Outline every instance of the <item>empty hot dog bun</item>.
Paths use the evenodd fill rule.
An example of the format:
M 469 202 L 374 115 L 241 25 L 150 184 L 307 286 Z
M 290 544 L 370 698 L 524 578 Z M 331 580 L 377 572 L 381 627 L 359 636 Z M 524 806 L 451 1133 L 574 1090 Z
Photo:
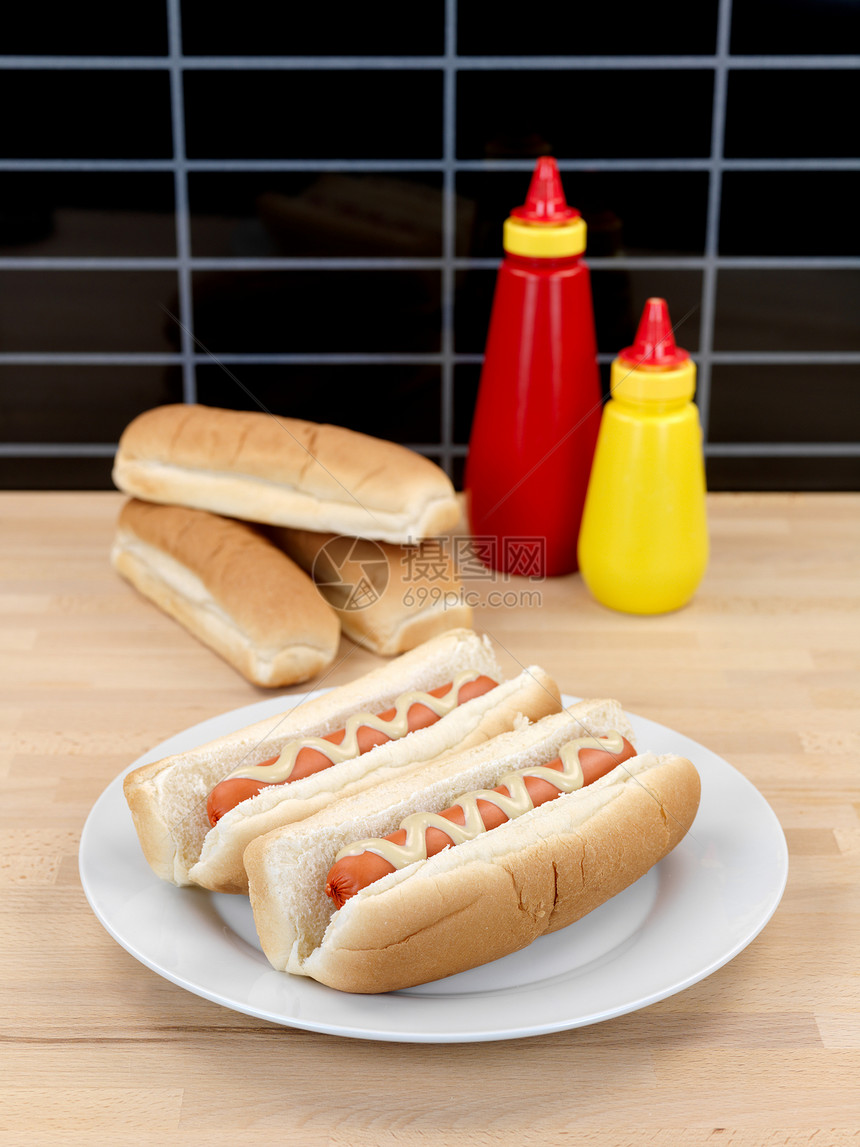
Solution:
M 123 492 L 152 502 L 180 504 L 254 522 L 321 530 L 403 543 L 439 533 L 455 525 L 461 516 L 451 482 L 436 464 L 405 447 L 336 426 L 317 424 L 260 412 L 245 412 L 179 403 L 152 409 L 135 418 L 122 434 L 113 470 L 113 481 Z
M 339 620 L 304 573 L 284 553 L 247 524 L 198 510 L 147 503 L 134 499 L 126 503 L 120 514 L 111 560 L 115 569 L 141 592 L 255 684 L 262 686 L 283 686 L 308 680 L 331 663 L 339 646 Z
M 325 533 L 276 527 L 267 532 L 271 539 L 316 580 L 322 594 L 338 615 L 343 630 L 351 640 L 381 655 L 396 655 L 448 629 L 472 625 L 472 609 L 462 598 L 462 588 L 449 552 L 437 539 L 409 547 Z M 363 578 L 367 578 L 369 604 L 363 605 L 353 597 Z
M 542 669 L 534 668 L 505 683 L 489 641 L 468 630 L 451 631 L 339 688 L 300 704 L 280 717 L 267 719 L 200 747 L 133 770 L 125 779 L 124 788 L 145 856 L 157 875 L 179 885 L 196 884 L 222 892 L 246 892 L 247 878 L 242 861 L 243 849 L 258 835 L 313 814 L 340 797 L 358 793 L 430 759 L 484 741 L 529 720 L 537 720 L 561 707 L 556 684 Z M 343 728 L 356 713 L 384 713 L 405 691 L 437 689 L 465 671 L 478 672 L 501 684 L 458 706 L 432 724 L 318 772 L 283 785 L 273 785 L 236 805 L 212 827 L 206 812 L 210 791 L 237 768 L 257 765 L 286 750 L 299 738 L 325 736 Z
M 693 765 L 684 758 L 646 753 L 633 757 L 586 787 L 550 801 L 479 836 L 400 869 L 367 886 L 336 910 L 324 891 L 327 873 L 340 849 L 357 840 L 387 835 L 410 813 L 443 810 L 469 791 L 494 787 L 507 772 L 545 763 L 585 730 L 596 736 L 613 729 L 628 737 L 629 729 L 617 702 L 590 701 L 394 780 L 358 797 L 339 801 L 307 820 L 257 839 L 244 854 L 255 921 L 264 952 L 276 969 L 309 976 L 343 991 L 370 993 L 410 987 L 469 969 L 523 948 L 538 937 L 572 923 L 638 879 L 678 843 L 692 824 L 699 801 L 699 777 Z

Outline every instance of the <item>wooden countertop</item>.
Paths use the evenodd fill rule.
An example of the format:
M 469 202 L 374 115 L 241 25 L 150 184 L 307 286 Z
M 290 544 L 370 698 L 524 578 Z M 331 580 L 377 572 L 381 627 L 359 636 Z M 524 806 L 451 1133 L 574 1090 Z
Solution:
M 0 494 L 0 762 L 7 793 L 1 838 L 3 1027 L 0 1120 L 4 1143 L 302 1144 L 347 1147 L 515 1144 L 736 1145 L 857 1144 L 860 1121 L 860 765 L 860 495 L 711 495 L 712 562 L 695 603 L 676 614 L 647 619 L 614 614 L 591 602 L 577 576 L 543 583 L 540 610 L 482 609 L 476 620 L 523 662 L 543 664 L 571 693 L 617 695 L 628 708 L 690 735 L 726 757 L 764 793 L 786 830 L 792 860 L 788 888 L 775 917 L 752 945 L 709 979 L 652 1007 L 596 1026 L 518 1041 L 457 1045 L 406 1045 L 357 1041 L 283 1028 L 225 1010 L 160 979 L 114 943 L 89 911 L 77 875 L 77 845 L 86 814 L 106 784 L 143 751 L 194 722 L 269 695 L 251 686 L 116 577 L 106 561 L 119 494 Z M 334 685 L 368 668 L 378 659 L 358 651 L 329 680 Z

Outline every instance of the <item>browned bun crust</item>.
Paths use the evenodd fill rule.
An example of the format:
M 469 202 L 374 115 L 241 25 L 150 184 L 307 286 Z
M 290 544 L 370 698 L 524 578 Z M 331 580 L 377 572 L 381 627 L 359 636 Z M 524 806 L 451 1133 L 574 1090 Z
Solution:
M 387 877 L 359 893 L 334 915 L 321 943 L 295 969 L 341 991 L 375 993 L 410 987 L 464 971 L 524 948 L 540 936 L 574 922 L 634 882 L 677 845 L 692 824 L 699 803 L 700 781 L 693 764 L 682 757 L 646 755 L 634 758 L 586 789 L 561 797 L 482 836 Z M 253 848 L 253 860 L 258 865 L 267 844 L 263 839 Z M 252 900 L 267 895 L 264 883 L 258 891 L 252 877 Z
M 114 483 L 124 492 L 153 502 L 181 504 L 250 521 L 377 538 L 402 543 L 442 532 L 457 523 L 460 511 L 450 480 L 432 461 L 402 446 L 336 426 L 322 425 L 265 413 L 236 411 L 190 404 L 153 408 L 134 419 L 121 436 L 113 472 Z
M 389 656 L 403 652 L 448 629 L 472 625 L 472 609 L 462 598 L 462 586 L 448 551 L 430 553 L 427 543 L 406 547 L 388 543 L 340 537 L 336 534 L 272 527 L 267 535 L 304 569 L 318 580 L 326 578 L 325 554 L 314 566 L 319 552 L 331 543 L 349 548 L 354 543 L 366 547 L 369 559 L 378 557 L 377 546 L 387 561 L 387 578 L 383 566 L 376 601 L 360 610 L 339 607 L 342 603 L 323 586 L 322 592 L 339 617 L 343 631 L 351 640 L 381 655 Z M 420 572 L 428 564 L 432 564 L 432 573 Z M 376 566 L 370 564 L 371 579 Z
M 339 620 L 304 573 L 286 555 L 247 524 L 202 511 L 179 506 L 156 505 L 132 499 L 121 510 L 111 559 L 115 569 L 140 591 L 256 685 L 275 687 L 289 685 L 312 678 L 333 661 L 339 642 Z

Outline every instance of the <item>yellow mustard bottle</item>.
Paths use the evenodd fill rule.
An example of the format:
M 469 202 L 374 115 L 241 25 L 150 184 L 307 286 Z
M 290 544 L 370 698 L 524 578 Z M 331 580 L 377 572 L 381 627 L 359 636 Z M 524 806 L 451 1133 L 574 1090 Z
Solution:
M 698 411 L 692 400 L 695 390 L 695 366 L 686 350 L 675 346 L 666 300 L 652 297 L 646 303 L 633 346 L 622 350 L 611 366 L 611 397 L 605 405 L 586 497 L 578 545 L 578 562 L 586 585 L 598 602 L 622 612 L 656 614 L 678 609 L 690 601 L 704 575 L 709 553 L 705 501 L 705 480 L 701 430 Z

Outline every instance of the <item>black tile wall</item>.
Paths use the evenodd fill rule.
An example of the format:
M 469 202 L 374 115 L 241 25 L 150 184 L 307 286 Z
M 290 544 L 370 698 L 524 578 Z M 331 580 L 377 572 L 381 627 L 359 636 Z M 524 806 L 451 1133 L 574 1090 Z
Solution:
M 841 364 L 795 364 L 714 365 L 711 382 L 709 437 L 711 442 L 777 442 L 781 441 L 830 443 L 860 440 L 860 377 L 856 366 Z
M 0 457 L 0 489 L 23 490 L 99 490 L 113 489 L 111 474 L 113 463 L 112 457 L 73 457 L 48 455 L 41 457 Z
M 55 365 L 37 364 L 0 365 L 0 424 L 4 429 L 4 437 L 8 442 L 79 443 L 114 443 L 127 423 L 141 411 L 153 406 L 182 401 L 181 375 L 178 368 L 166 368 L 150 365 Z
M 661 0 L 648 4 L 624 4 L 621 12 L 615 4 L 593 5 L 571 4 L 562 0 L 545 0 L 535 18 L 488 18 L 487 4 L 480 0 L 460 0 L 458 7 L 458 47 L 461 55 L 538 56 L 563 55 L 691 55 L 712 53 L 716 47 L 717 0 L 698 0 L 694 17 L 687 0 Z
M 239 19 L 227 10 L 216 15 L 209 0 L 184 0 L 182 7 L 182 28 L 183 50 L 187 55 L 250 56 L 335 56 L 438 55 L 444 51 L 444 0 L 424 0 L 405 9 L 400 0 L 376 0 L 371 8 L 348 0 L 329 0 L 327 4 L 274 6 L 267 0 L 245 0 Z
M 431 444 L 441 439 L 441 372 L 439 366 L 306 364 L 266 365 L 242 365 L 228 367 L 264 406 L 274 411 L 288 412 L 290 416 L 317 422 L 331 421 L 334 409 L 339 422 L 361 432 L 409 444 Z M 200 401 L 209 405 L 256 410 L 260 408 L 223 369 L 213 364 L 197 366 L 197 385 Z
M 57 270 L 0 270 L 0 352 L 167 352 L 175 348 L 174 326 L 165 313 L 164 306 L 175 314 L 177 309 L 176 274 L 170 271 Z
M 349 270 L 333 275 L 326 271 L 199 272 L 193 277 L 195 334 L 206 349 L 216 353 L 293 352 L 355 353 L 360 352 L 431 352 L 440 349 L 440 274 L 435 270 L 416 272 Z
M 730 157 L 771 157 L 781 159 L 800 157 L 851 157 L 857 154 L 856 110 L 860 101 L 860 71 L 844 69 L 810 70 L 769 70 L 763 72 L 742 70 L 729 71 L 726 117 L 725 156 Z
M 709 490 L 756 491 L 822 491 L 831 490 L 860 491 L 860 462 L 857 457 L 774 457 L 752 454 L 746 457 L 709 457 L 706 461 L 706 477 Z
M 860 271 L 833 269 L 790 270 L 786 269 L 740 270 L 723 269 L 718 276 L 714 337 L 714 350 L 765 352 L 776 348 L 783 352 L 807 352 L 860 351 L 860 325 L 856 319 L 860 310 Z
M 481 365 L 469 363 L 456 366 L 454 372 L 454 406 L 453 441 L 458 444 L 468 445 L 479 386 Z
M 611 357 L 631 341 L 646 297 L 667 296 L 680 343 L 696 354 L 712 488 L 860 488 L 860 162 L 856 126 L 860 73 L 843 55 L 856 50 L 860 5 L 837 0 L 735 0 L 729 25 L 717 17 L 724 0 L 585 7 L 548 0 L 533 19 L 504 19 L 476 0 L 423 0 L 416 5 L 274 7 L 255 0 L 226 13 L 200 0 L 159 0 L 121 12 L 96 0 L 72 6 L 49 2 L 4 12 L 0 55 L 0 342 L 0 488 L 109 487 L 111 446 L 130 417 L 154 404 L 185 400 L 254 409 L 254 396 L 273 410 L 313 420 L 331 420 L 420 447 L 461 481 L 506 214 L 524 199 L 534 157 L 552 152 L 561 160 L 567 197 L 586 217 L 603 391 Z M 726 93 L 725 118 L 713 104 L 714 90 Z
M 161 70 L 18 70 L 0 71 L 0 104 L 5 110 L 0 122 L 0 156 L 5 158 L 114 159 L 168 158 L 172 156 L 169 75 Z
M 731 51 L 737 54 L 826 54 L 854 53 L 860 40 L 860 5 L 849 0 L 745 0 L 732 6 Z
M 439 173 L 386 172 L 382 173 L 309 171 L 305 172 L 193 172 L 189 177 L 192 252 L 195 256 L 298 257 L 440 257 L 442 253 L 442 179 Z
M 117 256 L 175 256 L 174 179 L 171 172 L 73 171 L 8 171 L 0 175 L 0 256 L 75 257 Z
M 713 76 L 709 70 L 622 70 L 467 71 L 459 73 L 457 100 L 457 155 L 463 158 L 531 157 L 549 152 L 560 158 L 704 156 L 710 153 Z M 660 114 L 642 114 L 643 105 L 660 110 Z
M 134 5 L 133 18 L 129 18 L 129 7 L 122 8 L 122 19 L 115 0 L 80 0 L 72 5 L 66 0 L 44 0 L 37 4 L 9 4 L 4 7 L 0 51 L 7 55 L 101 56 L 108 55 L 135 56 L 164 55 L 167 51 L 167 25 L 165 0 L 152 0 Z
M 383 158 L 408 159 L 439 156 L 442 145 L 441 114 L 442 73 L 434 70 L 355 71 L 314 69 L 289 72 L 281 70 L 239 71 L 193 71 L 185 74 L 187 154 L 195 158 Z
M 856 209 L 860 198 L 860 171 L 728 171 L 723 174 L 719 247 L 721 254 L 775 256 L 785 255 L 826 256 L 860 255 L 860 212 Z

